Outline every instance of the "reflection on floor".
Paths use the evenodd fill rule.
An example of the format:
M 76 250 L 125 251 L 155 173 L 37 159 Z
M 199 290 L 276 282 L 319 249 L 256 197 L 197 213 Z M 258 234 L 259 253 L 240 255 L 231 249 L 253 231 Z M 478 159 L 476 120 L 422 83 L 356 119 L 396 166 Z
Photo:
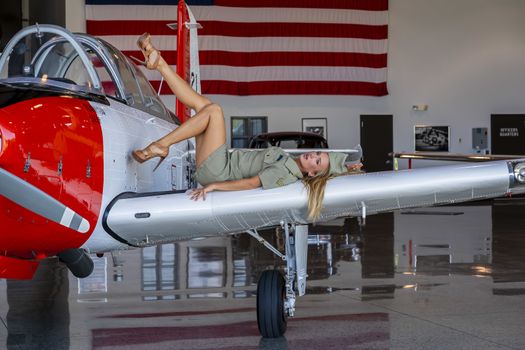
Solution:
M 96 269 L 91 277 L 79 281 L 53 258 L 43 264 L 32 281 L 0 281 L 0 296 L 6 300 L 0 304 L 0 348 L 17 349 L 361 349 L 524 349 L 525 343 L 523 332 L 525 300 L 525 202 L 521 200 L 498 200 L 466 206 L 454 206 L 399 212 L 368 217 L 363 228 L 355 218 L 310 227 L 307 295 L 298 299 L 296 317 L 289 320 L 286 337 L 278 339 L 262 339 L 258 334 L 255 312 L 255 294 L 258 275 L 266 269 L 282 266 L 282 262 L 247 234 L 156 246 L 141 250 L 119 252 L 95 259 Z M 283 249 L 283 236 L 278 228 L 260 232 L 278 248 Z

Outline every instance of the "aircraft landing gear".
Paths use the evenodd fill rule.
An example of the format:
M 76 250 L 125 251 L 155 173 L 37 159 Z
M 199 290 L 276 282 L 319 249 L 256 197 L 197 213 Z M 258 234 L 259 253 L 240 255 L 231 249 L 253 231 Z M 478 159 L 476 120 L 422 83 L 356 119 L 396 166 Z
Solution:
M 264 338 L 275 338 L 283 336 L 286 330 L 287 320 L 288 316 L 294 316 L 296 296 L 296 289 L 300 297 L 305 294 L 306 286 L 307 245 L 308 245 L 308 225 L 296 225 L 283 222 L 281 224 L 285 233 L 285 255 L 261 237 L 256 230 L 250 230 L 246 232 L 255 238 L 267 248 L 286 262 L 285 276 L 278 270 L 267 270 L 262 273 L 258 283 L 257 294 L 257 318 L 259 331 Z

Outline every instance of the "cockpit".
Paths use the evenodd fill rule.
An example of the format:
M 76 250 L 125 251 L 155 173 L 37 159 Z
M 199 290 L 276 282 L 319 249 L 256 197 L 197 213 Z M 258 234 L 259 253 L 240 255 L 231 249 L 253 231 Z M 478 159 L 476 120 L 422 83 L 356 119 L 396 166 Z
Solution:
M 5 48 L 4 52 L 0 57 L 0 84 L 35 86 L 40 88 L 63 89 L 73 93 L 99 95 L 108 97 L 153 115 L 171 122 L 178 122 L 177 118 L 169 112 L 143 74 L 135 65 L 117 49 L 107 42 L 86 34 L 73 34 L 61 27 L 52 25 L 34 25 L 23 29 L 12 38 Z

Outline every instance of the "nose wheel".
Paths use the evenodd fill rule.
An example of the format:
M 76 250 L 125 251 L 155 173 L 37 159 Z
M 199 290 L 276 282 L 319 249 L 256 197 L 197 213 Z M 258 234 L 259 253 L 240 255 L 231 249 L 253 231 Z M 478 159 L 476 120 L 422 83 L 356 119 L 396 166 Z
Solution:
M 275 338 L 283 336 L 286 330 L 288 316 L 294 316 L 295 309 L 296 295 L 301 296 L 305 294 L 306 288 L 306 269 L 307 261 L 308 229 L 308 225 L 289 225 L 285 222 L 281 222 L 285 235 L 285 254 L 283 254 L 268 242 L 261 237 L 256 230 L 250 230 L 246 232 L 256 239 L 267 248 L 286 262 L 286 267 L 284 276 L 279 270 L 267 270 L 262 273 L 258 281 L 257 294 L 257 319 L 259 331 L 264 338 Z
M 280 271 L 276 270 L 266 270 L 261 275 L 258 283 L 257 294 L 257 318 L 259 331 L 264 338 L 274 338 L 281 337 L 285 333 L 287 325 L 287 318 L 284 301 L 286 296 L 286 290 L 284 278 Z

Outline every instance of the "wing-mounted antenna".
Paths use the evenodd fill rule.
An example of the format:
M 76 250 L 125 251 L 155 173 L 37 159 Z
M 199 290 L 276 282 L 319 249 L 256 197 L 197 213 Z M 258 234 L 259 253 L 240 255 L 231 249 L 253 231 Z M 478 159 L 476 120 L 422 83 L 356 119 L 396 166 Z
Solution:
M 193 89 L 199 93 L 201 92 L 198 44 L 198 38 L 197 29 L 203 28 L 200 24 L 196 22 L 194 15 L 184 1 L 180 0 L 178 4 L 177 22 L 168 24 L 168 27 L 173 30 L 177 30 L 177 62 L 176 71 L 178 75 L 184 79 L 191 85 Z M 176 100 L 176 114 L 182 122 L 183 122 L 192 116 L 192 111 L 181 102 Z

